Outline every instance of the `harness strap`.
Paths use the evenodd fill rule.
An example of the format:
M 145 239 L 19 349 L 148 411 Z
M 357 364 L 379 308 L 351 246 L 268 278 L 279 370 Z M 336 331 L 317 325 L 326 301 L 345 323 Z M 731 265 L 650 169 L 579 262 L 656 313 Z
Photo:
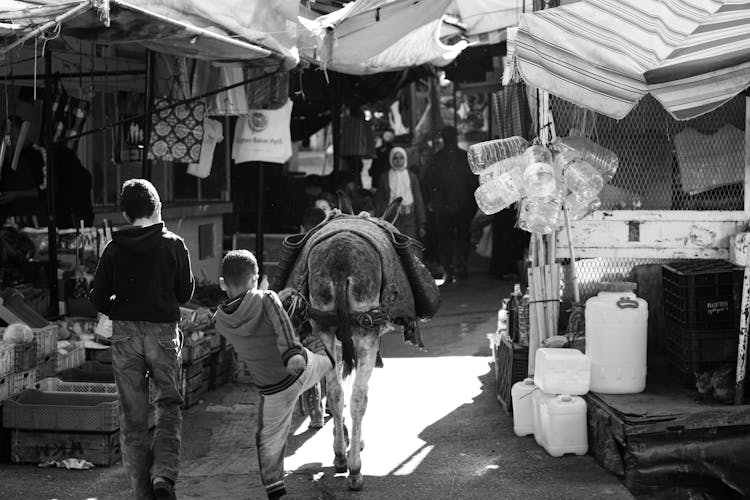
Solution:
M 389 315 L 377 307 L 368 311 L 362 312 L 354 312 L 349 314 L 349 318 L 350 322 L 363 328 L 372 329 L 379 328 L 387 324 L 390 320 Z M 339 325 L 339 319 L 336 311 L 321 311 L 308 306 L 308 316 L 312 319 L 326 327 L 333 327 Z

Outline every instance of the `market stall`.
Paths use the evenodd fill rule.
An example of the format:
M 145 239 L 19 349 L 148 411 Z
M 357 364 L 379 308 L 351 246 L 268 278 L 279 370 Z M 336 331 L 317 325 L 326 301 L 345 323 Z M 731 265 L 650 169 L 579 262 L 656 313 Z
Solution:
M 584 137 L 591 141 L 589 152 L 603 146 L 620 160 L 616 173 L 597 190 L 596 203 L 570 222 L 570 231 L 556 230 L 557 258 L 571 260 L 565 282 L 566 289 L 580 291 L 572 310 L 585 311 L 585 325 L 568 322 L 567 331 L 585 329 L 586 351 L 591 360 L 591 393 L 584 398 L 588 405 L 589 449 L 610 471 L 623 476 L 626 484 L 635 494 L 683 497 L 699 493 L 724 498 L 745 497 L 750 492 L 744 458 L 748 455 L 746 407 L 722 404 L 743 401 L 747 322 L 747 270 L 743 287 L 743 269 L 728 262 L 731 238 L 746 229 L 750 171 L 747 134 L 748 103 L 743 93 L 749 82 L 746 42 L 747 7 L 737 2 L 679 2 L 679 9 L 661 2 L 610 2 L 592 0 L 522 16 L 514 45 L 517 67 L 541 111 L 537 116 L 541 142 L 554 144 L 554 138 Z M 642 366 L 645 389 L 621 391 L 594 386 L 603 377 L 619 373 L 623 381 L 636 371 L 613 365 L 607 373 L 600 357 L 610 349 L 620 361 L 636 344 L 631 319 L 604 329 L 591 324 L 592 306 L 607 298 L 601 282 L 634 281 L 638 298 L 648 300 L 648 328 L 643 327 Z M 623 288 L 612 315 L 640 308 Z M 559 408 L 542 401 L 542 413 Z M 539 356 L 529 344 L 528 363 Z M 612 338 L 603 346 L 595 340 L 608 335 Z M 596 167 L 591 156 L 579 155 Z M 567 197 L 561 205 L 571 209 Z

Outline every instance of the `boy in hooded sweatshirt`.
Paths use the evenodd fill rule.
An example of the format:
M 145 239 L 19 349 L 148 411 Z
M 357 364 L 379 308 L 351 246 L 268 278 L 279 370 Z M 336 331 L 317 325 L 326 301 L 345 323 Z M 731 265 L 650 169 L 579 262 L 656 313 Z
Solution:
M 233 345 L 237 355 L 239 367 L 250 372 L 261 395 L 258 427 L 256 438 L 261 479 L 269 499 L 278 499 L 286 494 L 284 482 L 284 461 L 286 442 L 297 400 L 302 393 L 315 385 L 335 364 L 334 359 L 321 343 L 317 343 L 322 354 L 314 353 L 302 346 L 295 333 L 292 323 L 276 293 L 258 289 L 258 266 L 254 255 L 246 250 L 236 250 L 228 252 L 222 261 L 220 285 L 230 299 L 220 306 L 216 314 L 216 328 Z
M 194 289 L 194 282 L 188 251 L 182 239 L 166 229 L 161 218 L 161 205 L 158 193 L 151 183 L 142 179 L 131 179 L 124 182 L 121 193 L 121 206 L 125 217 L 131 226 L 118 230 L 104 250 L 97 267 L 90 299 L 98 311 L 109 316 L 113 324 L 111 344 L 113 367 L 120 404 L 121 448 L 134 499 L 175 499 L 174 484 L 178 475 L 183 401 L 177 382 L 181 365 L 180 354 L 182 339 L 177 324 L 180 317 L 180 305 L 190 300 Z M 148 418 L 149 408 L 149 377 L 154 386 L 155 428 L 153 440 L 149 439 Z

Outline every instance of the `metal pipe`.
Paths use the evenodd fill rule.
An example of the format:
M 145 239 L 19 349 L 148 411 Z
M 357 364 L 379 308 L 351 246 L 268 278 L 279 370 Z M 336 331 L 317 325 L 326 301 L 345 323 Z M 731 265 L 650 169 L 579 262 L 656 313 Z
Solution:
M 262 278 L 264 266 L 263 258 L 264 246 L 263 214 L 264 200 L 264 162 L 258 162 L 257 199 L 257 217 L 256 222 L 257 226 L 256 231 L 256 258 L 258 265 L 259 278 Z
M 151 124 L 153 113 L 154 68 L 155 60 L 153 51 L 147 49 L 146 64 L 145 99 L 146 109 L 144 124 L 144 145 L 142 161 L 142 179 L 151 180 L 152 170 L 152 165 L 151 161 L 148 157 L 151 131 Z
M 43 112 L 44 116 L 44 132 L 46 155 L 46 176 L 47 184 L 46 188 L 48 211 L 48 254 L 49 306 L 50 316 L 55 317 L 60 314 L 60 299 L 58 273 L 57 236 L 55 196 L 56 184 L 56 159 L 54 154 L 53 139 L 52 110 L 52 89 L 53 85 L 52 66 L 52 53 L 48 49 L 45 53 L 45 82 Z
M 92 7 L 91 2 L 85 1 L 76 7 L 62 14 L 54 19 L 31 31 L 17 40 L 3 47 L 0 51 L 0 56 L 3 56 L 10 51 L 26 42 L 26 41 L 39 35 L 45 31 L 58 25 L 64 21 L 81 14 L 91 9 Z
M 90 77 L 101 77 L 124 76 L 138 76 L 147 74 L 147 71 L 143 70 L 120 70 L 122 71 L 106 72 L 102 71 L 86 72 L 87 73 L 81 72 L 57 73 L 53 74 L 57 78 L 80 78 L 81 76 Z M 31 74 L 27 75 L 13 75 L 14 80 L 32 80 L 36 79 L 36 75 Z

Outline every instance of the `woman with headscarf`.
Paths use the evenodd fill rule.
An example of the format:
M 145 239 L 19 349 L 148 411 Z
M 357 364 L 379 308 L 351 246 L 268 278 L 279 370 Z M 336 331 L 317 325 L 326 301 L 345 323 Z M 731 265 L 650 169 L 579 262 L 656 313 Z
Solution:
M 382 216 L 389 203 L 398 197 L 402 198 L 399 214 L 395 222 L 396 228 L 402 233 L 416 239 L 424 238 L 426 231 L 426 218 L 422 194 L 417 176 L 407 169 L 407 158 L 406 151 L 400 147 L 394 147 L 390 152 L 389 157 L 390 169 L 382 174 L 378 180 L 375 202 L 376 214 Z

